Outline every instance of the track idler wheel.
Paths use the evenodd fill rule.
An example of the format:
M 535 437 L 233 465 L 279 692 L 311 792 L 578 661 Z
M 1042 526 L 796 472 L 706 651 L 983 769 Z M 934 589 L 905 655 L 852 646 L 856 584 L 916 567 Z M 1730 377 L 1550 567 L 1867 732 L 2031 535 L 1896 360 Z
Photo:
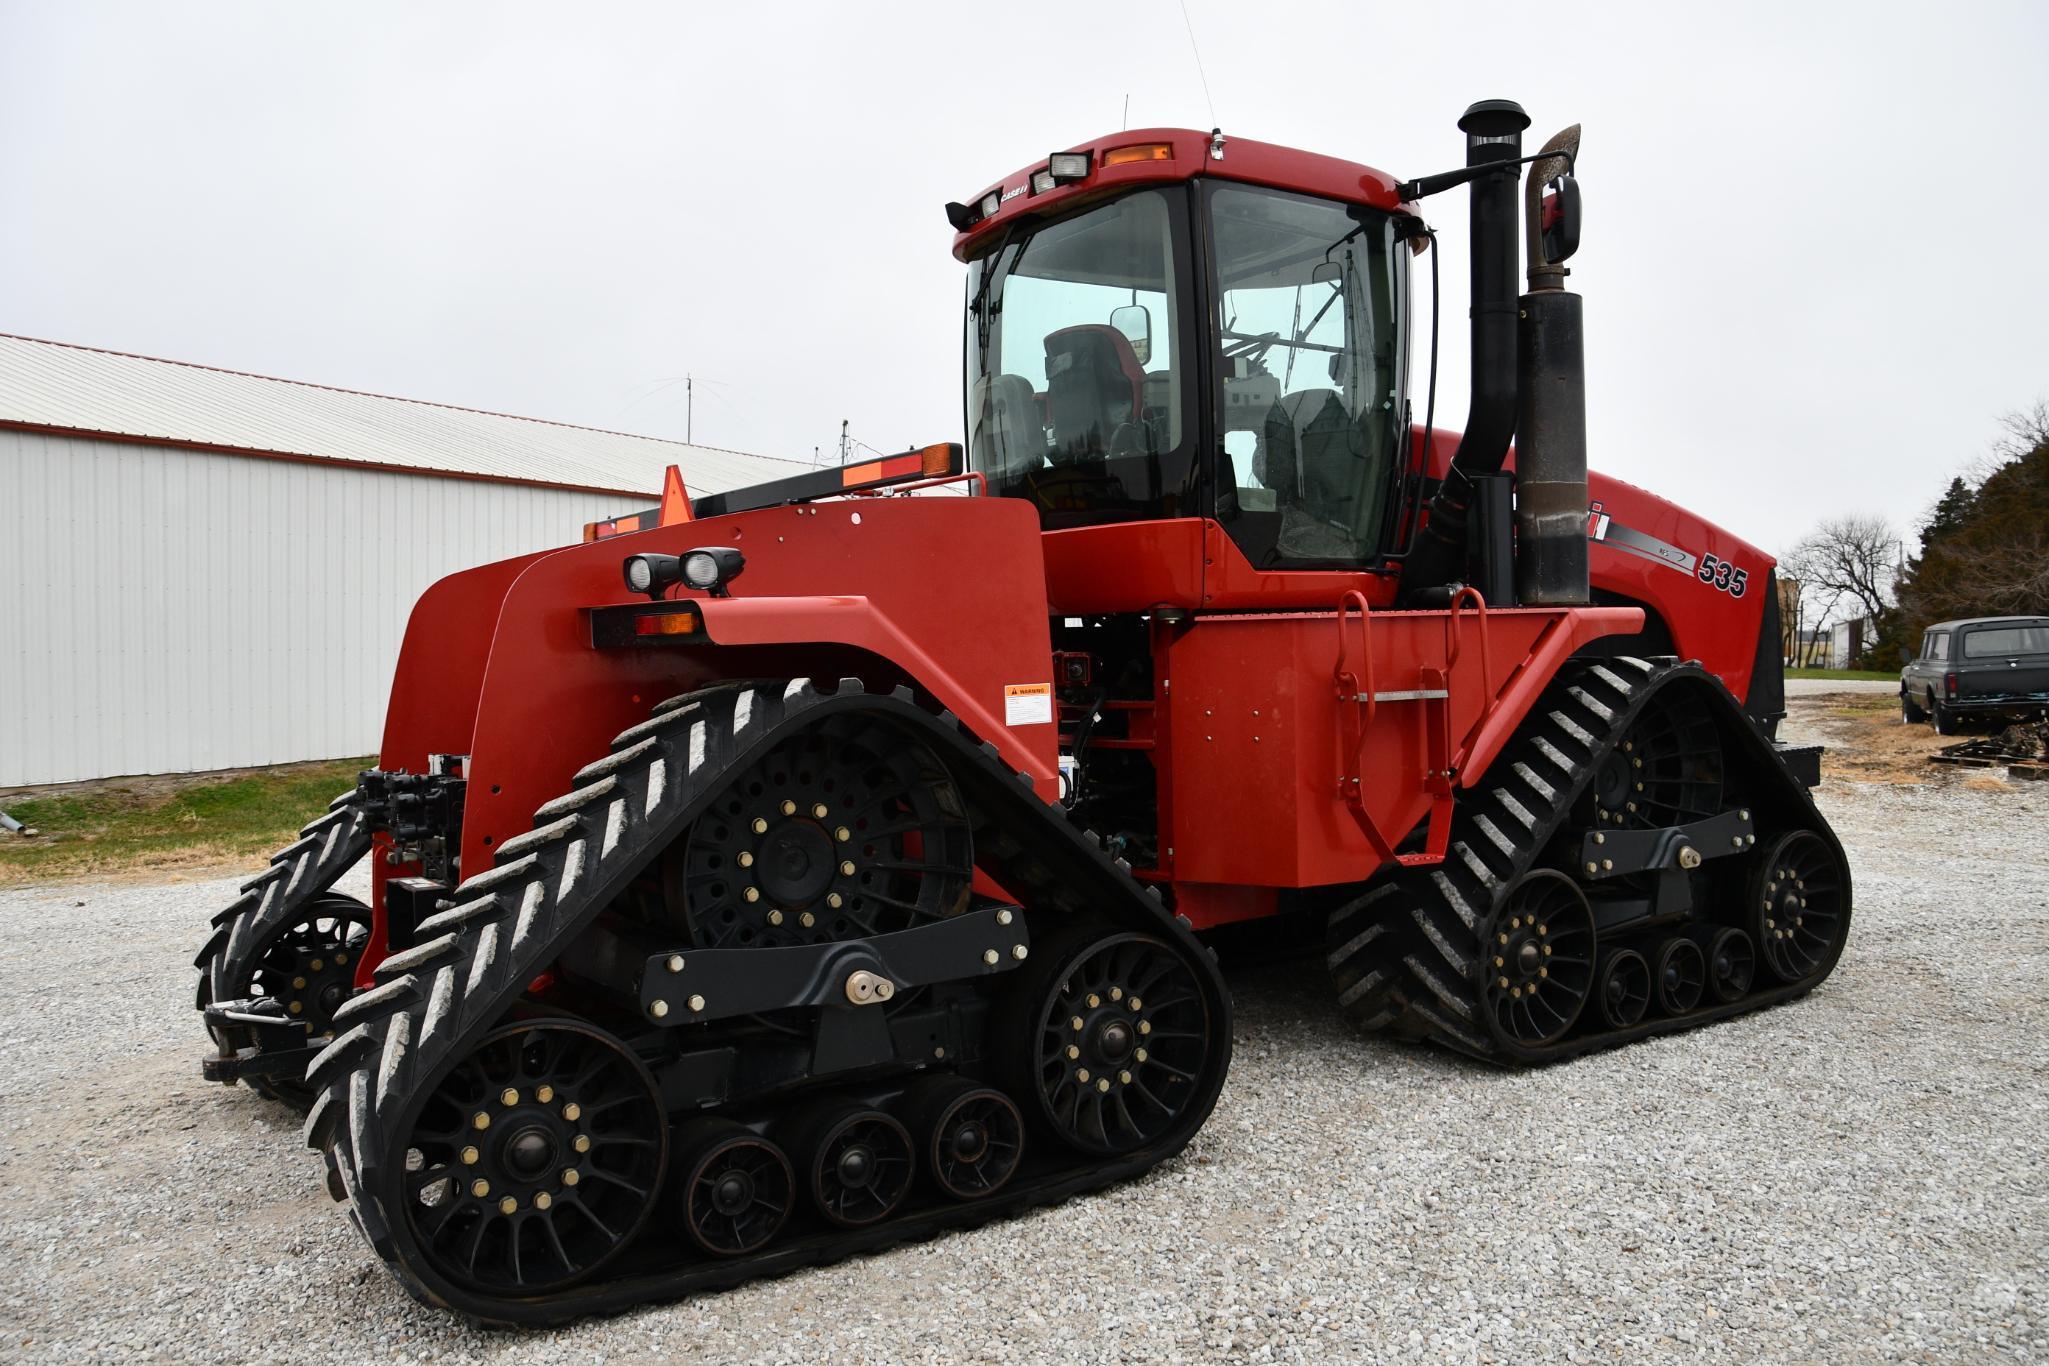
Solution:
M 1611 950 L 1603 956 L 1596 978 L 1594 997 L 1604 1024 L 1613 1030 L 1634 1027 L 1645 1014 L 1651 995 L 1651 970 L 1642 954 L 1630 949 Z
M 1707 993 L 1718 1003 L 1732 1003 L 1747 995 L 1755 984 L 1756 954 L 1748 934 L 1736 927 L 1722 927 L 1711 930 L 1704 928 L 1695 932 L 1695 941 L 1701 946 L 1706 962 Z
M 507 1025 L 493 1032 L 415 1107 L 394 1181 L 404 1231 L 420 1260 L 454 1284 L 496 1295 L 532 1295 L 568 1286 L 601 1268 L 629 1244 L 653 1211 L 667 1158 L 668 1128 L 653 1079 L 638 1058 L 612 1035 L 579 1021 L 541 1020 Z
M 271 997 L 314 1041 L 333 1035 L 332 1016 L 354 992 L 355 972 L 372 932 L 371 908 L 350 895 L 328 892 L 309 902 L 300 914 L 246 947 L 239 957 L 231 957 L 232 939 L 201 983 L 201 1004 L 251 997 Z M 303 1108 L 311 1103 L 312 1093 L 298 1078 L 281 1075 L 249 1077 L 249 1084 L 264 1095 Z M 216 1034 L 215 1043 L 230 1046 Z
M 1652 964 L 1653 983 L 1658 1006 L 1665 1014 L 1675 1016 L 1686 1014 L 1698 1006 L 1705 988 L 1706 970 L 1705 958 L 1698 945 L 1688 938 L 1674 937 L 1664 941 L 1657 949 Z
M 813 1121 L 803 1142 L 798 1145 L 805 1182 L 815 1207 L 831 1222 L 846 1229 L 876 1224 L 897 1210 L 910 1189 L 914 1170 L 914 1144 L 905 1126 L 885 1110 L 851 1104 L 827 1110 Z
M 1083 933 L 1054 943 L 1023 984 L 1025 1046 L 1032 1050 L 1026 1089 L 1037 1120 L 1061 1143 L 1088 1153 L 1111 1155 L 1133 1152 L 1165 1136 L 1210 1088 L 1207 1072 L 1219 1054 L 1209 1007 L 1188 966 L 1169 944 L 1145 934 L 1121 933 L 1092 938 Z
M 906 1098 L 905 1107 L 913 1132 L 922 1136 L 924 1165 L 941 1191 L 952 1199 L 965 1201 L 985 1197 L 1002 1188 L 1017 1171 L 1024 1145 L 1023 1119 L 1016 1105 L 1002 1091 L 954 1078 L 933 1078 L 917 1086 Z
M 785 1225 L 794 1206 L 795 1183 L 791 1164 L 779 1145 L 735 1122 L 704 1117 L 680 1127 L 674 1139 L 679 1163 L 670 1196 L 687 1236 L 700 1250 L 721 1258 L 745 1255 L 764 1247 Z
M 1794 984 L 1826 974 L 1840 954 L 1848 929 L 1848 874 L 1841 858 L 1829 844 L 1811 831 L 1795 830 L 1768 847 L 1753 876 L 1749 907 L 1753 931 L 1765 968 L 1782 983 Z
M 1504 892 L 1484 940 L 1489 958 L 1483 996 L 1487 1025 L 1503 1045 L 1539 1048 L 1562 1038 L 1579 1017 L 1594 984 L 1596 939 L 1591 910 L 1583 892 L 1570 878 L 1551 870 L 1537 870 L 1525 874 Z

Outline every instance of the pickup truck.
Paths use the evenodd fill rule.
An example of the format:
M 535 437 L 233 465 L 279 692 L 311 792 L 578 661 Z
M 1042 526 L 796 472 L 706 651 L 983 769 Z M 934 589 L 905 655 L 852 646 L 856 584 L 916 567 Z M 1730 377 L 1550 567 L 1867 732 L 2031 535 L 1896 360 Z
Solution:
M 1903 721 L 1910 724 L 1931 720 L 1938 734 L 1956 734 L 1965 718 L 2012 722 L 2049 716 L 2049 617 L 1997 617 L 1958 620 L 1933 624 L 1924 633 L 1919 655 L 1902 669 L 1900 695 Z

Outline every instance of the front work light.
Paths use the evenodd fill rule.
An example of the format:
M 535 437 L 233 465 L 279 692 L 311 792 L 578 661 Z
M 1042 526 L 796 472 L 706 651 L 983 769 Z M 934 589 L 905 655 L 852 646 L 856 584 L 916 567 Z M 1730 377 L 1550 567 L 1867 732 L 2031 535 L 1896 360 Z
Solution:
M 728 596 L 726 585 L 744 570 L 745 560 L 739 549 L 728 547 L 708 547 L 688 551 L 681 559 L 681 578 L 686 585 L 717 597 Z
M 993 190 L 984 196 L 980 203 L 980 213 L 983 220 L 994 216 L 1001 207 L 1002 200 L 1000 191 Z
M 647 595 L 650 599 L 658 598 L 667 587 L 681 581 L 683 574 L 683 561 L 677 556 L 657 554 L 640 554 L 625 558 L 622 568 L 625 582 L 630 591 Z
M 1050 156 L 1047 171 L 1054 182 L 1061 183 L 1085 179 L 1089 173 L 1090 154 L 1085 151 L 1055 153 Z

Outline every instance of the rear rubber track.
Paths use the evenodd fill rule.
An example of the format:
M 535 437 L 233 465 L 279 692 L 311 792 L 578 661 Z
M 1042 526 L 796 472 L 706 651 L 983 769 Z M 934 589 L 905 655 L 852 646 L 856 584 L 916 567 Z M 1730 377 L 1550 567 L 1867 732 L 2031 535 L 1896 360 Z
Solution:
M 279 933 L 308 916 L 314 904 L 370 849 L 372 828 L 359 802 L 359 791 L 352 789 L 333 799 L 327 812 L 301 828 L 299 839 L 273 855 L 267 870 L 241 886 L 239 897 L 213 917 L 211 935 L 193 961 L 200 974 L 195 993 L 195 1008 L 203 1011 L 209 1003 L 242 998 L 266 948 Z M 282 1087 L 260 1082 L 257 1088 L 267 1095 L 305 1109 L 309 1098 L 288 1083 Z
M 539 808 L 534 830 L 504 842 L 493 868 L 462 883 L 445 909 L 420 923 L 416 946 L 379 964 L 376 986 L 346 1003 L 337 1015 L 338 1036 L 307 1070 L 317 1094 L 304 1135 L 325 1156 L 331 1188 L 375 1251 L 416 1297 L 484 1323 L 546 1323 L 716 1289 L 983 1222 L 1140 1174 L 1180 1151 L 1211 1111 L 1229 1061 L 1229 997 L 1207 949 L 1086 832 L 1076 830 L 951 715 L 926 712 L 902 689 L 888 696 L 866 694 L 854 679 L 826 693 L 799 679 L 786 685 L 721 686 L 669 700 L 615 740 L 610 754 L 581 770 L 569 792 Z M 968 810 L 978 865 L 996 877 L 1040 922 L 1083 914 L 1114 928 L 1144 931 L 1178 950 L 1210 1000 L 1216 1027 L 1217 1065 L 1175 1129 L 1138 1152 L 1010 1185 L 999 1198 L 943 1208 L 865 1229 L 776 1246 L 750 1256 L 588 1281 L 545 1295 L 517 1298 L 483 1294 L 451 1284 L 412 1251 L 402 1211 L 389 1206 L 387 1192 L 400 1188 L 406 1116 L 507 1012 L 534 978 L 758 756 L 786 737 L 840 712 L 857 710 L 885 720 L 941 757 Z
M 1647 1018 L 1630 1028 L 1572 1032 L 1556 1043 L 1536 1048 L 1501 1041 L 1484 1025 L 1479 985 L 1487 970 L 1482 942 L 1504 889 L 1525 871 L 1539 866 L 1591 782 L 1601 759 L 1619 744 L 1643 711 L 1667 688 L 1688 688 L 1719 713 L 1730 767 L 1742 764 L 1750 790 L 1744 801 L 1781 830 L 1797 825 L 1817 833 L 1841 854 L 1832 832 L 1810 798 L 1717 678 L 1695 665 L 1623 657 L 1573 661 L 1561 670 L 1478 785 L 1461 794 L 1444 863 L 1435 867 L 1399 869 L 1381 877 L 1331 916 L 1327 957 L 1342 1009 L 1358 1025 L 1394 1036 L 1432 1042 L 1493 1064 L 1526 1065 L 1554 1062 L 1651 1036 L 1698 1026 L 1801 996 L 1825 979 L 1835 960 L 1802 982 L 1759 986 L 1735 1002 L 1700 1007 L 1682 1015 Z

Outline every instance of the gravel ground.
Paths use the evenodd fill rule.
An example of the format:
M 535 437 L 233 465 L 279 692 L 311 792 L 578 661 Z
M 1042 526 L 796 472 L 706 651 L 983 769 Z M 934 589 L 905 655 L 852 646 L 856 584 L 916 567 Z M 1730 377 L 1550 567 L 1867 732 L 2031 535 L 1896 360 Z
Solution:
M 404 1359 L 579 1361 L 614 1358 L 959 1360 L 1196 1358 L 1910 1360 L 2049 1357 L 2049 1188 L 2041 1160 L 2049 1016 L 2039 984 L 2049 963 L 2049 789 L 1831 784 L 1822 796 L 1855 861 L 1859 918 L 1844 962 L 1826 987 L 1796 1005 L 1528 1075 L 1505 1074 L 1350 1034 L 1302 965 L 1237 972 L 1238 1056 L 1217 1115 L 1181 1159 L 1137 1184 L 999 1226 L 703 1299 L 545 1333 L 479 1332 L 415 1305 L 382 1270 L 323 1193 L 294 1118 L 245 1091 L 202 1084 L 188 958 L 232 883 L 42 887 L 0 894 L 10 933 L 0 980 L 0 1171 L 0 1353 L 23 1358 Z
M 1897 679 L 1874 680 L 1868 679 L 1835 680 L 1814 678 L 1789 678 L 1784 681 L 1788 698 L 1803 698 L 1832 693 L 1865 693 L 1898 695 L 1900 688 Z

